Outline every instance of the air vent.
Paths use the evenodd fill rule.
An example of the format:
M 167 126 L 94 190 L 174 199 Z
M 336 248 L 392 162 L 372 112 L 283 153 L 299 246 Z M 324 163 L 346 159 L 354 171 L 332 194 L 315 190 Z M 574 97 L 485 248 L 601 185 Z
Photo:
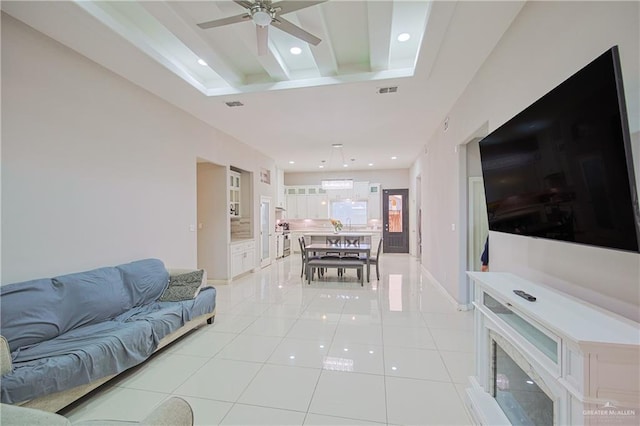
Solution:
M 392 86 L 390 87 L 386 87 L 378 88 L 378 94 L 382 94 L 395 93 L 397 92 L 398 88 L 397 86 Z
M 224 103 L 229 107 L 237 107 L 244 106 L 244 104 L 239 101 L 229 101 Z

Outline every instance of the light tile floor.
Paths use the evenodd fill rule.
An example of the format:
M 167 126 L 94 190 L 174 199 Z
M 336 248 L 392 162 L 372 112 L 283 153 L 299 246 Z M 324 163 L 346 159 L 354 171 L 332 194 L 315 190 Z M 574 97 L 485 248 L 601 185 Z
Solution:
M 465 385 L 473 370 L 472 337 L 473 316 L 471 312 L 458 312 L 449 300 L 429 280 L 414 257 L 388 254 L 381 257 L 381 282 L 373 280 L 362 288 L 351 270 L 340 280 L 332 270 L 321 280 L 308 285 L 300 278 L 300 257 L 294 255 L 278 261 L 266 268 L 240 278 L 228 285 L 217 285 L 217 313 L 214 324 L 198 329 L 156 354 L 152 359 L 115 379 L 64 412 L 73 421 L 95 419 L 140 420 L 157 404 L 172 395 L 182 396 L 192 404 L 197 425 L 239 425 L 262 424 L 285 425 L 465 425 L 471 423 L 461 400 Z

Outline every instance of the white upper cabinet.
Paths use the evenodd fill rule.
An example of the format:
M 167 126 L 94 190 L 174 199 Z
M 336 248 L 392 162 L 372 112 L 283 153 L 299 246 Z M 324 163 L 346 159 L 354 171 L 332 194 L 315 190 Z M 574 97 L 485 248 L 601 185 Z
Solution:
M 330 219 L 330 205 L 332 201 L 343 201 L 347 200 L 360 201 L 367 201 L 368 207 L 367 219 L 377 219 L 381 218 L 381 213 L 380 184 L 371 184 L 368 182 L 354 182 L 353 188 L 346 190 L 325 190 L 318 186 L 305 185 L 301 186 L 288 186 L 284 187 L 283 193 L 286 194 L 286 207 L 288 219 Z
M 369 182 L 353 182 L 352 198 L 354 200 L 368 200 L 369 194 Z
M 367 211 L 369 220 L 379 220 L 382 218 L 381 189 L 381 184 L 368 184 L 368 198 L 367 196 L 368 204 Z
M 276 169 L 276 207 L 286 208 L 286 198 L 284 182 L 284 171 L 281 169 Z
M 230 170 L 229 175 L 229 190 L 230 204 L 229 208 L 231 217 L 240 217 L 241 215 L 240 207 L 241 203 L 241 174 Z

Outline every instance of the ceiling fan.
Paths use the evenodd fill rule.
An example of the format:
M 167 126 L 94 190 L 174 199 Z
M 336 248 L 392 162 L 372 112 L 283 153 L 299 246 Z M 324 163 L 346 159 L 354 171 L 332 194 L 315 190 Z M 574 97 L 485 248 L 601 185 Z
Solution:
M 245 13 L 238 15 L 197 24 L 200 28 L 205 29 L 227 25 L 245 21 L 251 19 L 256 25 L 256 29 L 258 45 L 258 54 L 263 55 L 267 54 L 268 34 L 268 28 L 272 25 L 281 30 L 314 46 L 320 43 L 321 39 L 313 35 L 280 16 L 280 15 L 292 12 L 324 2 L 328 0 L 318 0 L 280 1 L 274 3 L 270 0 L 257 0 L 253 2 L 246 0 L 232 0 L 237 4 L 248 10 Z

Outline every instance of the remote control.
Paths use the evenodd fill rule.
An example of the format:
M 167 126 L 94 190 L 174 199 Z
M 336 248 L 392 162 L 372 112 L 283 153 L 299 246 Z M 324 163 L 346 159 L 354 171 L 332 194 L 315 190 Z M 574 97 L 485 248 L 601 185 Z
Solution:
M 513 290 L 515 294 L 531 302 L 536 301 L 536 297 L 533 296 L 521 290 Z

